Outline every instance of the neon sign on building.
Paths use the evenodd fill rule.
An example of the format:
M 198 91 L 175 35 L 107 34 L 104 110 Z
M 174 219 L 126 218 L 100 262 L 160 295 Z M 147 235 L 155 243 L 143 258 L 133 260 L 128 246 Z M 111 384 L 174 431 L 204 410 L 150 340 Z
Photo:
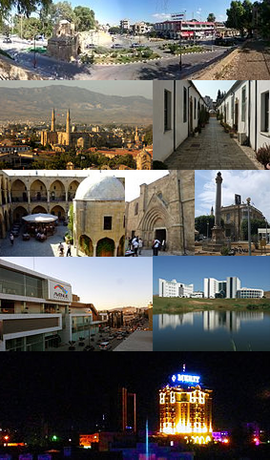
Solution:
M 195 376 L 184 374 L 174 374 L 171 378 L 172 382 L 175 383 L 199 383 L 200 381 L 200 376 Z

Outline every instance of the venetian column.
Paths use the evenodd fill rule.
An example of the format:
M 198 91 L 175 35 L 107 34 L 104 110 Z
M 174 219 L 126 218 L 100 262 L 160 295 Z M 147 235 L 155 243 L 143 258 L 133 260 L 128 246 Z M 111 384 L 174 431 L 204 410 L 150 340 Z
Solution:
M 223 180 L 221 176 L 221 172 L 218 172 L 215 180 L 216 182 L 216 192 L 215 213 L 215 223 L 213 228 L 212 229 L 212 242 L 218 244 L 222 244 L 225 240 L 223 231 L 221 227 L 221 187 Z

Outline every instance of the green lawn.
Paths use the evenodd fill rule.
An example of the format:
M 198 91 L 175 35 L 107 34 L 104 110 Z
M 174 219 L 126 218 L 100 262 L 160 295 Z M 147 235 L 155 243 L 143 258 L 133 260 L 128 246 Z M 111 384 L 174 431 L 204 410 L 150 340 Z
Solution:
M 270 311 L 270 299 L 201 299 L 179 298 L 162 298 L 154 295 L 153 302 L 153 314 L 172 313 L 177 313 L 193 311 L 215 310 L 218 311 L 226 310 L 235 311 Z

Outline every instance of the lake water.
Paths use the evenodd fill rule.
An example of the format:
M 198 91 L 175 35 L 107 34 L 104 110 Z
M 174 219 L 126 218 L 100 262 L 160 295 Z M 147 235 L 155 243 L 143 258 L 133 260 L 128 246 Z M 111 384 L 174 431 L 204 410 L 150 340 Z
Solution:
M 212 311 L 204 312 L 191 312 L 179 314 L 166 314 L 154 315 L 153 322 L 153 347 L 154 351 L 270 351 L 270 314 L 244 311 L 242 312 L 227 311 L 222 312 Z

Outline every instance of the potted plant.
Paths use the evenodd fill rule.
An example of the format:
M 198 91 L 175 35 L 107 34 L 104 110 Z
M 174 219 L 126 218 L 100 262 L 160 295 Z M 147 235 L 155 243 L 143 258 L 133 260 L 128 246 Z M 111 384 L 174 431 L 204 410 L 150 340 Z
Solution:
M 270 169 L 266 166 L 270 163 L 270 146 L 265 144 L 256 152 L 256 159 L 263 165 L 265 169 Z
M 75 351 L 75 341 L 69 341 L 70 346 L 69 346 L 68 350 L 71 351 Z
M 198 137 L 199 133 L 201 132 L 201 128 L 198 126 L 197 126 L 194 131 L 194 136 L 197 137 Z

